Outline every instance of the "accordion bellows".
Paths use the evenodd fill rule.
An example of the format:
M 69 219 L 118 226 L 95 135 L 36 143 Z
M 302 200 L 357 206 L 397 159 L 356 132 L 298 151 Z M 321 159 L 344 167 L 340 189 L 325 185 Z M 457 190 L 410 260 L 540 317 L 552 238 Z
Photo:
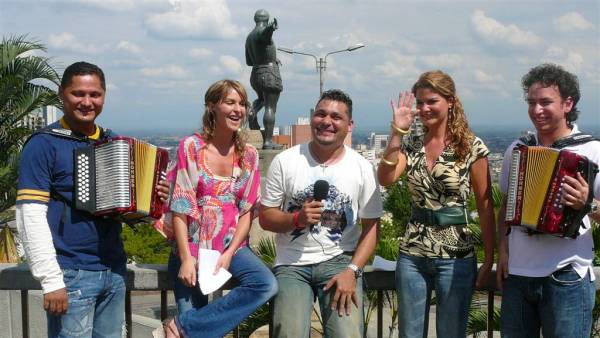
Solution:
M 160 177 L 160 173 L 165 171 L 168 163 L 168 154 L 166 150 L 136 139 L 127 137 L 117 137 L 104 141 L 99 142 L 91 146 L 75 150 L 74 159 L 74 191 L 75 207 L 98 216 L 107 215 L 119 215 L 128 220 L 134 220 L 148 217 L 159 218 L 162 214 L 162 203 L 155 190 L 156 185 Z
M 578 171 L 588 183 L 593 183 L 597 170 L 596 165 L 583 156 L 567 150 L 558 150 L 546 147 L 518 145 L 513 149 L 509 174 L 509 180 L 505 221 L 510 225 L 516 226 L 521 225 L 532 230 L 562 236 L 572 237 L 577 235 L 583 216 L 579 211 L 563 205 L 561 201 L 562 189 L 561 185 L 565 176 L 575 177 Z

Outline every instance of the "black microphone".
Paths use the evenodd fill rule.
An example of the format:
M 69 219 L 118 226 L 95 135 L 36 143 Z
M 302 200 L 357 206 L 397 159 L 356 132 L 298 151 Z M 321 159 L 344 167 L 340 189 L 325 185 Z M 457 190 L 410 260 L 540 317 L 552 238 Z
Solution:
M 329 184 L 327 181 L 323 180 L 317 180 L 314 185 L 314 189 L 313 194 L 314 200 L 318 201 L 322 201 L 328 197 Z

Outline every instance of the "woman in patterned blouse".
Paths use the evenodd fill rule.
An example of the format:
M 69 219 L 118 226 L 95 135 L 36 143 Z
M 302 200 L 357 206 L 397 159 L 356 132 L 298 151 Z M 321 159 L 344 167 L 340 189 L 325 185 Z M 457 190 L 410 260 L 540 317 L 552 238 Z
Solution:
M 165 323 L 164 334 L 168 337 L 223 337 L 276 293 L 277 285 L 273 274 L 247 246 L 247 239 L 253 217 L 253 211 L 258 202 L 260 191 L 260 176 L 258 168 L 258 155 L 255 148 L 245 143 L 241 128 L 246 117 L 247 97 L 246 91 L 238 81 L 222 80 L 213 84 L 205 93 L 205 110 L 203 118 L 203 132 L 186 137 L 180 142 L 175 167 L 170 170 L 167 179 L 175 184 L 168 214 L 154 226 L 167 237 L 175 240 L 175 246 L 169 260 L 169 272 L 173 280 L 175 297 L 178 305 L 179 315 Z M 240 284 L 225 296 L 209 304 L 197 285 L 197 274 L 199 248 L 216 250 L 221 252 L 214 272 L 222 268 L 230 271 Z M 162 336 L 162 330 L 157 330 L 155 336 Z
M 378 168 L 378 177 L 383 187 L 393 184 L 406 172 L 412 203 L 411 218 L 401 243 L 400 252 L 396 270 L 396 284 L 399 306 L 399 337 L 426 337 L 431 296 L 431 291 L 435 289 L 436 299 L 436 330 L 439 337 L 465 337 L 468 312 L 474 288 L 486 285 L 493 262 L 495 228 L 489 171 L 487 156 L 489 151 L 484 144 L 469 128 L 461 102 L 456 94 L 454 82 L 449 75 L 441 71 L 432 71 L 422 74 L 409 92 L 402 92 L 397 103 L 392 102 L 392 135 Z M 484 262 L 477 275 L 472 235 L 468 227 L 467 202 L 471 189 L 474 193 L 481 226 L 485 250 Z M 423 132 L 414 127 L 408 132 L 417 114 L 423 126 Z M 416 112 L 411 109 L 416 97 Z

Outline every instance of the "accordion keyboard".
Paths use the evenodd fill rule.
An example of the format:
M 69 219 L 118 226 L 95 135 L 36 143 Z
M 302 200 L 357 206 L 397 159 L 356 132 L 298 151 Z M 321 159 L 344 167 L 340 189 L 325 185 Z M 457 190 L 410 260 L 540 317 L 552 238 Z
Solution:
M 131 200 L 131 178 L 130 155 L 130 147 L 128 142 L 119 140 L 101 145 L 95 148 L 96 166 L 96 208 L 98 211 L 115 208 L 124 207 L 129 207 Z
M 516 208 L 517 189 L 518 181 L 518 172 L 520 161 L 520 152 L 514 151 L 512 155 L 510 167 L 508 187 L 507 197 L 506 212 L 505 220 L 513 220 L 515 216 Z

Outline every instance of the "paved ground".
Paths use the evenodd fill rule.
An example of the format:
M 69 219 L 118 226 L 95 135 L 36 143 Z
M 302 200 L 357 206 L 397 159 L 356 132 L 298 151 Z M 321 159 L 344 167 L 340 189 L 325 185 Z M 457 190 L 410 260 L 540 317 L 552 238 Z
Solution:
M 160 294 L 156 293 L 149 293 L 147 292 L 142 294 L 138 293 L 133 293 L 132 302 L 133 313 L 142 316 L 153 318 L 160 318 Z M 389 312 L 389 308 L 384 308 L 385 313 L 383 317 L 383 336 L 395 338 L 398 334 L 395 328 L 390 333 L 391 316 Z M 428 337 L 432 338 L 436 337 L 435 328 L 435 305 L 430 310 L 429 329 L 429 333 Z M 367 337 L 376 337 L 377 328 L 376 315 L 374 311 L 368 326 Z M 310 338 L 319 338 L 323 336 L 319 333 L 322 329 L 317 317 L 313 315 L 312 325 L 314 329 Z M 176 308 L 172 293 L 173 292 L 169 292 L 168 300 L 169 304 L 168 308 L 170 315 L 175 314 Z M 268 333 L 267 327 L 263 327 L 250 338 L 268 338 Z M 144 329 L 140 324 L 134 328 L 134 337 L 147 337 Z M 494 337 L 500 337 L 499 332 L 495 332 Z
M 160 293 L 156 292 L 133 292 L 132 295 L 133 338 L 144 338 L 151 337 L 152 330 L 160 325 Z M 20 303 L 20 293 L 17 291 L 8 291 L 9 299 L 3 300 L 0 304 L 5 310 L 10 307 L 12 315 L 7 319 L 10 324 L 5 327 L 6 323 L 2 319 L 2 329 L 0 329 L 0 338 L 21 337 Z M 30 291 L 29 300 L 29 314 L 30 336 L 33 338 L 42 338 L 46 336 L 46 321 L 45 314 L 42 309 L 41 299 L 41 295 L 39 291 Z M 384 337 L 397 337 L 397 331 L 393 330 L 391 333 L 389 328 L 391 319 L 388 309 L 384 309 L 385 313 L 383 319 L 384 319 L 383 328 Z M 368 327 L 368 337 L 376 337 L 376 315 L 374 312 Z M 429 337 L 436 337 L 435 330 L 435 307 L 432 307 L 430 321 Z M 313 316 L 313 325 L 314 329 L 311 338 L 318 338 L 322 337 L 319 333 L 321 327 L 316 316 Z M 169 291 L 168 296 L 169 312 L 171 316 L 175 314 L 176 308 L 172 293 Z M 251 338 L 264 338 L 268 337 L 268 332 L 266 326 L 254 334 Z M 493 337 L 499 337 L 497 331 Z

